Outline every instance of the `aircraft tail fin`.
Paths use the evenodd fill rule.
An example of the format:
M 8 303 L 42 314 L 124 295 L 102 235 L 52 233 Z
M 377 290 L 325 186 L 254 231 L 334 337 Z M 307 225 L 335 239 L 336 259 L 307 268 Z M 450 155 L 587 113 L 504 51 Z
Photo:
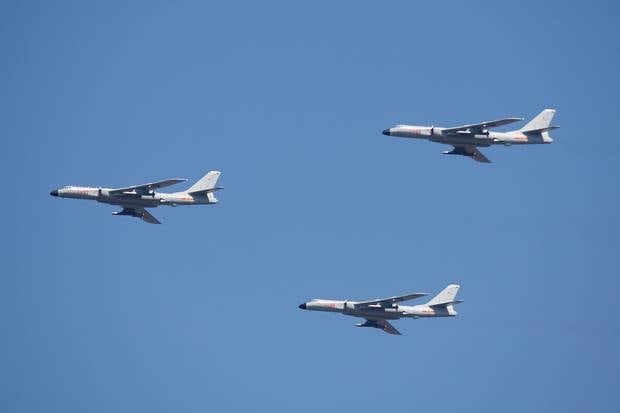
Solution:
M 554 109 L 546 109 L 541 112 L 523 127 L 519 131 L 524 133 L 531 132 L 538 132 L 544 129 L 549 130 L 550 125 L 553 118 L 556 112 Z
M 462 302 L 463 301 L 454 300 L 457 294 L 460 287 L 461 286 L 454 284 L 448 286 L 428 302 L 427 305 L 431 307 L 445 307 Z
M 221 173 L 220 171 L 210 171 L 202 178 L 189 188 L 186 192 L 189 194 L 206 194 L 210 202 L 214 203 L 218 201 L 212 193 L 223 188 L 217 187 L 216 184 L 218 180 Z

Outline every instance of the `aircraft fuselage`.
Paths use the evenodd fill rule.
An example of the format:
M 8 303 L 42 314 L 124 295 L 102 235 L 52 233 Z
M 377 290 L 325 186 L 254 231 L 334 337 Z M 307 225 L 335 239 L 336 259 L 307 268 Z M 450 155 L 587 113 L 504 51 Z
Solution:
M 483 133 L 471 133 L 466 131 L 450 132 L 444 132 L 444 128 L 427 126 L 405 125 L 398 125 L 394 127 L 383 131 L 384 135 L 409 138 L 425 139 L 430 141 L 453 145 L 468 145 L 480 147 L 487 147 L 496 144 L 508 145 L 531 144 L 547 144 L 553 142 L 552 138 L 540 134 L 534 135 L 529 135 L 519 131 L 505 132 L 499 132 L 487 131 Z
M 67 186 L 51 192 L 52 195 L 64 198 L 82 199 L 95 201 L 114 205 L 131 206 L 146 208 L 153 208 L 162 205 L 168 205 L 172 206 L 181 205 L 190 205 L 209 204 L 211 203 L 206 195 L 196 194 L 191 195 L 183 192 L 175 193 L 159 193 L 152 191 L 143 195 L 134 191 L 125 192 L 118 194 L 110 194 L 110 188 L 102 188 Z
M 372 319 L 384 319 L 393 320 L 403 318 L 443 317 L 457 316 L 457 313 L 452 306 L 434 308 L 427 305 L 406 306 L 402 305 L 396 305 L 392 307 L 383 307 L 379 305 L 374 305 L 358 307 L 357 302 L 349 301 L 323 300 L 319 299 L 305 303 L 300 306 L 303 309 L 315 311 L 335 312 L 351 316 Z

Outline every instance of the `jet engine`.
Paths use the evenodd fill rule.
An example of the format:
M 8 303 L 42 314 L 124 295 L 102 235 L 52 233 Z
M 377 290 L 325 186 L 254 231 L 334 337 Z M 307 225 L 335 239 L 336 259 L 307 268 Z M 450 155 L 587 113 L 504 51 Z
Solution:
M 355 304 L 350 302 L 345 301 L 343 307 L 343 311 L 345 314 L 353 312 L 355 309 Z

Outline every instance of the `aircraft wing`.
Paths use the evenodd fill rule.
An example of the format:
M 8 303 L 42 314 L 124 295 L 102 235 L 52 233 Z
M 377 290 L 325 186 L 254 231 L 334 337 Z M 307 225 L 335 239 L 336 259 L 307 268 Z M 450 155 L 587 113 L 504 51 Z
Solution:
M 381 329 L 385 332 L 389 334 L 398 335 L 402 334 L 391 324 L 387 320 L 383 319 L 366 319 L 366 322 L 361 324 L 357 324 L 357 326 L 362 327 L 372 327 Z
M 147 211 L 146 210 L 142 210 L 142 215 L 141 219 L 146 222 L 152 224 L 161 224 L 161 222 L 157 220 L 154 216 Z
M 460 155 L 467 156 L 472 158 L 478 162 L 487 163 L 492 163 L 489 159 L 479 151 L 477 147 L 473 146 L 453 146 L 453 151 L 444 151 L 443 154 L 454 155 Z
M 383 327 L 383 331 L 384 331 L 389 334 L 397 335 L 401 335 L 401 333 L 391 324 L 386 320 L 377 320 L 377 323 Z
M 122 188 L 118 188 L 109 190 L 110 195 L 115 195 L 130 192 L 134 192 L 137 194 L 145 194 L 152 190 L 169 186 L 184 182 L 188 179 L 170 179 L 166 180 L 138 185 Z
M 124 215 L 131 216 L 142 219 L 144 221 L 151 224 L 162 224 L 155 217 L 143 208 L 127 206 L 123 206 L 122 211 L 117 212 L 113 212 L 113 215 Z
M 428 295 L 427 293 L 415 293 L 411 294 L 391 297 L 390 298 L 370 300 L 370 301 L 358 302 L 354 305 L 357 306 L 365 307 L 364 306 L 376 305 L 385 306 L 389 307 L 394 305 L 395 303 L 405 301 L 416 299 Z
M 450 133 L 469 130 L 473 133 L 481 133 L 485 129 L 497 127 L 516 122 L 524 120 L 521 118 L 506 118 L 502 119 L 484 122 L 476 124 L 465 125 L 449 128 L 441 128 L 442 132 Z

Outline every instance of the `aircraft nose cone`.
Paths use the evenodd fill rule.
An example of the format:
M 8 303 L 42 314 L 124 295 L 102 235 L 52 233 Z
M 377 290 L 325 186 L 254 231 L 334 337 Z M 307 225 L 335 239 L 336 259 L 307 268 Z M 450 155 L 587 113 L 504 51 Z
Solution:
M 50 192 L 50 195 L 56 197 L 58 196 L 58 190 L 54 190 Z
M 382 135 L 383 134 L 387 136 L 390 136 L 391 134 L 390 129 L 386 129 L 382 131 Z
M 298 306 L 300 309 L 306 309 L 306 303 L 303 303 Z

